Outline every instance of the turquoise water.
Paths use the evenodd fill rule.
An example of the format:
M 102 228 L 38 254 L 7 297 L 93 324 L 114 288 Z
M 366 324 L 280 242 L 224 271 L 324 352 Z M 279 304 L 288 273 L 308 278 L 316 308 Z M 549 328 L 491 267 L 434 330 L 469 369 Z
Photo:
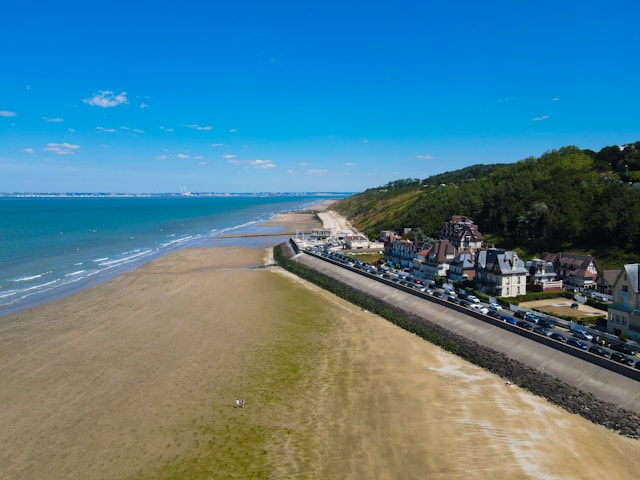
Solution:
M 187 246 L 197 245 L 225 233 L 250 233 L 259 223 L 267 220 L 279 212 L 302 209 L 324 198 L 316 196 L 250 197 L 176 197 L 0 198 L 0 315 L 28 307 L 69 293 L 114 276 L 153 258 Z M 243 244 L 242 240 L 238 239 L 234 243 Z

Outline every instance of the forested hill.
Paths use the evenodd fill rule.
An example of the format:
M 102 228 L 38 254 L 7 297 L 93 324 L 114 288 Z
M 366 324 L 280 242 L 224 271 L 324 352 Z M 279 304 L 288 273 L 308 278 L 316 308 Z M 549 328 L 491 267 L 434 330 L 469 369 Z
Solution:
M 477 165 L 427 178 L 398 180 L 381 187 L 371 189 L 338 202 L 334 207 L 371 238 L 377 238 L 381 230 L 401 231 L 406 227 L 412 227 L 415 235 L 437 239 L 444 224 L 453 215 L 465 215 L 473 220 L 488 241 L 500 247 L 519 250 L 525 257 L 547 252 L 580 252 L 593 254 L 603 267 L 620 268 L 624 262 L 640 262 L 640 141 L 620 149 L 617 145 L 596 152 L 571 146 L 547 152 L 538 158 L 531 157 L 511 164 Z

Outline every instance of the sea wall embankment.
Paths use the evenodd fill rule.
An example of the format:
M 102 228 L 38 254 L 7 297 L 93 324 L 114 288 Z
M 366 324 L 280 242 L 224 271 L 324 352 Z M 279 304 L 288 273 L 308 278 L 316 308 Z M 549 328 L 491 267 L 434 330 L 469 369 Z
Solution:
M 312 267 L 304 254 L 297 256 L 289 242 L 277 246 L 276 259 L 281 266 L 306 279 L 357 305 L 381 316 L 403 328 L 446 350 L 451 352 L 533 393 L 542 397 L 572 413 L 578 414 L 593 422 L 632 438 L 640 438 L 640 412 L 624 408 L 613 402 L 604 400 L 589 392 L 544 371 L 540 368 L 535 368 L 517 359 L 515 355 L 508 355 L 484 344 L 476 338 L 471 338 L 461 333 L 462 329 L 453 328 L 431 318 L 427 308 L 421 315 L 404 307 L 403 303 L 398 301 L 394 293 L 385 294 L 379 291 L 374 294 L 369 289 L 356 287 L 357 282 L 347 282 L 325 269 L 322 272 Z

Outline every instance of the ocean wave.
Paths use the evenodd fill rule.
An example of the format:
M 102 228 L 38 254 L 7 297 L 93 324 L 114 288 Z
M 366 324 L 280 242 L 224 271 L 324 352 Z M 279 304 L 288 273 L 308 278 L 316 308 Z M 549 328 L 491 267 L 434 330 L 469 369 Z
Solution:
M 100 266 L 104 266 L 108 268 L 112 268 L 139 260 L 140 257 L 154 253 L 154 250 L 148 249 L 150 250 L 138 250 L 137 253 L 121 258 L 99 263 Z
M 36 279 L 42 277 L 42 274 L 38 274 L 36 275 L 25 277 L 14 279 L 11 281 L 16 282 L 24 282 Z
M 86 272 L 86 270 L 80 270 L 78 271 L 69 273 L 64 276 L 66 277 L 75 276 L 80 275 Z

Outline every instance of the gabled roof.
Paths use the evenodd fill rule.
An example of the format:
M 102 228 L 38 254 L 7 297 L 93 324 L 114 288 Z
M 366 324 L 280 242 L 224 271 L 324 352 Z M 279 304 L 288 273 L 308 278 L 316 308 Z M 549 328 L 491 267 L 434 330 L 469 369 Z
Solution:
M 624 270 L 627 276 L 627 278 L 633 290 L 636 294 L 640 293 L 640 264 L 636 263 L 637 264 L 628 264 L 624 266 Z
M 476 264 L 480 269 L 485 270 L 503 275 L 518 275 L 527 274 L 527 270 L 523 261 L 519 258 L 515 252 L 498 249 L 491 249 L 480 251 L 477 256 Z
M 436 242 L 429 254 L 429 260 L 434 261 L 438 263 L 449 263 L 448 257 L 455 255 L 456 251 L 455 247 L 447 240 L 441 240 Z
M 567 253 L 545 253 L 541 256 L 543 260 L 551 262 L 556 269 L 561 269 L 570 271 L 573 273 L 586 273 L 590 264 L 595 262 L 591 256 L 580 255 Z

